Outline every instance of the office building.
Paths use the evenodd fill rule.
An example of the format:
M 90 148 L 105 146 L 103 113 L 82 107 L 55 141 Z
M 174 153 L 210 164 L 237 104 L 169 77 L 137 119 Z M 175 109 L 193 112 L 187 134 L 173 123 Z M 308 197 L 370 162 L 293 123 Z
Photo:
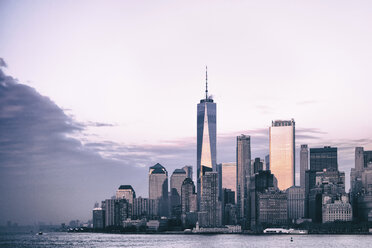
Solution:
M 194 182 L 190 178 L 186 178 L 183 182 L 181 188 L 181 210 L 182 214 L 186 214 L 188 212 L 196 212 L 197 210 L 197 195 L 196 195 Z
M 334 170 L 336 171 L 338 170 L 337 155 L 337 148 L 335 147 L 326 146 L 323 148 L 310 148 L 310 170 L 315 171 L 317 172 L 322 171 L 325 169 L 328 171 Z
M 149 168 L 149 199 L 152 199 L 157 201 L 156 206 L 157 204 L 157 214 L 160 216 L 168 216 L 169 213 L 168 208 L 168 175 L 167 171 L 161 164 L 157 163 L 157 164 Z
M 266 155 L 265 158 L 265 170 L 270 170 L 270 155 Z
M 288 218 L 290 221 L 294 221 L 305 217 L 305 188 L 303 187 L 297 186 L 293 186 L 287 189 L 288 204 L 287 202 L 288 211 L 287 209 L 288 214 Z
M 103 229 L 105 226 L 105 211 L 100 207 L 95 207 L 93 210 L 93 229 Z
M 202 178 L 203 171 L 202 167 L 207 167 L 216 170 L 216 107 L 216 103 L 214 103 L 212 98 L 208 96 L 207 73 L 206 76 L 206 82 L 205 99 L 200 100 L 200 102 L 197 106 L 197 183 L 198 205 L 199 210 L 200 208 L 200 204 L 203 191 L 202 186 L 203 185 Z
M 278 186 L 280 190 L 285 190 L 291 186 L 295 185 L 295 123 L 293 119 L 291 120 L 284 120 L 286 121 L 279 120 L 273 121 L 271 126 L 269 130 L 270 150 L 270 171 L 274 174 L 278 181 Z
M 134 199 L 133 208 L 133 219 L 142 219 L 144 218 L 151 219 L 158 215 L 157 211 L 158 207 L 156 206 L 157 202 L 157 200 L 139 197 Z
M 251 174 L 255 174 L 258 173 L 263 170 L 263 167 L 264 161 L 259 158 L 255 158 L 255 159 L 256 160 L 252 161 L 253 167 L 253 173 Z
M 244 227 L 248 217 L 247 216 L 249 211 L 248 206 L 249 197 L 248 190 L 249 184 L 248 186 L 248 181 L 251 175 L 251 157 L 250 136 L 242 135 L 237 137 L 237 141 L 236 156 L 237 156 L 236 163 L 237 168 L 236 169 L 236 177 L 237 181 L 236 192 L 237 197 L 236 198 L 237 202 L 238 220 Z
M 280 225 L 287 224 L 288 221 L 287 216 L 287 195 L 285 192 L 276 190 L 269 189 L 264 192 L 257 193 L 257 222 L 261 224 L 272 225 Z
M 121 185 L 117 191 L 116 192 L 116 199 L 127 199 L 130 204 L 133 204 L 133 200 L 136 196 L 135 192 L 131 185 Z
M 181 211 L 181 187 L 184 181 L 187 177 L 187 174 L 185 170 L 181 169 L 175 169 L 171 176 L 170 183 L 171 194 L 170 198 L 171 208 L 171 212 L 172 216 L 180 217 Z
M 219 173 L 208 170 L 203 173 L 202 180 L 203 183 L 202 188 L 203 189 L 202 196 L 200 204 L 200 212 L 206 213 L 206 216 L 201 216 L 201 219 L 203 219 L 202 224 L 198 223 L 202 226 L 214 227 L 221 226 L 222 217 L 222 213 L 221 202 L 219 198 L 218 175 Z
M 305 176 L 306 172 L 309 168 L 308 169 L 309 157 L 308 150 L 308 146 L 307 144 L 303 144 L 302 146 L 301 144 L 300 157 L 300 186 L 303 188 L 305 188 Z
M 187 165 L 182 168 L 186 173 L 186 177 L 191 178 L 193 181 L 193 167 L 188 165 Z
M 107 199 L 104 204 L 105 208 L 105 227 L 114 226 L 121 226 L 123 225 L 123 221 L 131 217 L 132 214 L 129 202 L 125 199 Z
M 343 222 L 352 221 L 352 207 L 350 203 L 349 204 L 348 199 L 349 198 L 345 197 L 347 200 L 333 200 L 332 202 L 332 198 L 325 195 L 326 196 L 323 196 L 322 219 L 322 223 L 327 223 L 332 222 L 339 221 Z
M 221 164 L 222 176 L 222 188 L 229 189 L 233 191 L 234 192 L 236 192 L 236 187 L 237 183 L 236 178 L 237 174 L 236 173 L 236 164 L 235 162 L 232 162 L 228 163 L 223 163 Z

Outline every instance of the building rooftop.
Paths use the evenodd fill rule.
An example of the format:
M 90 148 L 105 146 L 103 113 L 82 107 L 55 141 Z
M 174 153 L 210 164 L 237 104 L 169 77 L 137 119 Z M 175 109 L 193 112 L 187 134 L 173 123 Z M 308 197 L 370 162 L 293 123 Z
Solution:
M 124 189 L 130 189 L 134 191 L 133 187 L 130 185 L 121 185 L 119 188 L 119 190 Z
M 175 169 L 173 173 L 174 174 L 186 174 L 186 171 L 182 169 Z

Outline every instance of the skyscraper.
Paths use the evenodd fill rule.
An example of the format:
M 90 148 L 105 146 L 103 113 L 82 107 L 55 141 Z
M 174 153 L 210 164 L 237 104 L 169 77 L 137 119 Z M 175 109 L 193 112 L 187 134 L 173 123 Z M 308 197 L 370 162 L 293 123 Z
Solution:
M 207 221 L 203 223 L 205 226 L 216 227 L 222 225 L 222 213 L 221 202 L 219 198 L 218 176 L 218 172 L 207 170 L 202 174 L 203 180 L 202 179 L 203 184 L 202 187 L 203 191 L 200 204 L 200 210 L 202 213 L 206 213 Z
M 337 157 L 337 148 L 335 147 L 326 146 L 323 148 L 310 148 L 310 170 L 314 171 L 319 172 L 323 171 L 325 169 L 329 171 L 330 170 L 338 170 Z
M 309 161 L 308 152 L 308 146 L 307 144 L 303 144 L 302 146 L 301 144 L 300 157 L 300 184 L 301 188 L 305 188 L 305 175 L 307 169 L 308 171 L 308 159 Z
M 222 176 L 222 188 L 229 189 L 231 189 L 235 194 L 236 192 L 236 164 L 235 162 L 231 162 L 229 163 L 223 163 L 221 164 Z
M 291 120 L 277 120 L 272 122 L 272 126 L 269 130 L 270 136 L 270 171 L 274 174 L 278 181 L 278 186 L 280 190 L 284 190 L 294 185 L 295 183 L 295 123 L 293 119 Z
M 186 176 L 189 178 L 193 179 L 193 167 L 189 165 L 187 165 L 182 168 L 186 173 Z
M 183 214 L 185 214 L 188 212 L 196 212 L 196 196 L 194 183 L 190 178 L 186 178 L 183 182 L 182 184 L 181 191 L 181 201 L 182 207 L 181 209 Z
M 170 203 L 171 201 L 171 208 L 172 216 L 180 216 L 181 212 L 181 188 L 183 181 L 187 178 L 187 174 L 185 170 L 181 169 L 177 169 L 172 173 L 170 181 L 171 197 Z
M 201 195 L 203 194 L 202 185 L 203 185 L 202 180 L 202 167 L 214 168 L 212 169 L 216 172 L 216 103 L 214 103 L 212 98 L 208 96 L 207 71 L 206 74 L 206 82 L 205 99 L 200 100 L 200 102 L 197 106 L 197 183 L 198 205 L 199 210 L 200 206 Z
M 236 172 L 237 184 L 236 188 L 237 200 L 237 209 L 238 213 L 237 213 L 239 221 L 243 223 L 247 220 L 248 216 L 247 216 L 249 211 L 248 206 L 248 190 L 249 184 L 248 186 L 249 179 L 251 175 L 251 155 L 250 140 L 250 136 L 242 135 L 237 137 L 237 147 L 236 152 L 237 160 L 236 158 L 237 167 Z
M 157 207 L 158 207 L 157 211 L 158 215 L 163 216 L 168 216 L 168 175 L 167 171 L 161 164 L 157 163 L 157 164 L 149 168 L 149 199 L 153 199 L 157 201 Z
M 133 204 L 133 200 L 136 196 L 135 192 L 132 186 L 130 185 L 121 185 L 117 191 L 116 192 L 116 199 L 127 199 L 130 204 Z

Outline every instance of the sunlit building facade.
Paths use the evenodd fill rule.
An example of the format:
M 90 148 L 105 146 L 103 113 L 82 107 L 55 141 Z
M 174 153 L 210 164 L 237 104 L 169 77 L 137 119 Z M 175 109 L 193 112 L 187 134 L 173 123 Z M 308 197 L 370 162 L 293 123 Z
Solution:
M 222 188 L 229 189 L 235 192 L 236 194 L 236 163 L 234 162 L 231 162 L 227 163 L 223 163 L 221 164 L 222 174 Z
M 295 185 L 295 123 L 293 119 L 291 120 L 284 120 L 286 121 L 279 120 L 273 121 L 271 126 L 269 130 L 270 136 L 270 169 L 277 179 L 278 183 L 279 190 L 285 190 L 294 185 Z

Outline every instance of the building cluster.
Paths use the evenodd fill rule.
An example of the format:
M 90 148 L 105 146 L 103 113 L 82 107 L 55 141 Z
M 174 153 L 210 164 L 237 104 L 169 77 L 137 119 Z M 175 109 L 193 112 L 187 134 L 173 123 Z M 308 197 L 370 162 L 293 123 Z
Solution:
M 127 227 L 133 225 L 137 227 L 143 226 L 151 230 L 158 230 L 170 220 L 180 225 L 184 229 L 194 228 L 205 231 L 215 228 L 222 230 L 244 230 L 259 231 L 266 227 L 277 227 L 286 226 L 291 223 L 301 223 L 305 221 L 319 223 L 342 222 L 355 220 L 372 221 L 372 151 L 365 151 L 360 146 L 355 149 L 355 167 L 351 172 L 351 191 L 348 195 L 345 191 L 345 173 L 338 170 L 337 148 L 328 146 L 320 148 L 310 148 L 304 143 L 300 148 L 300 185 L 295 187 L 295 123 L 294 119 L 273 121 L 269 130 L 269 154 L 263 158 L 251 158 L 251 136 L 242 134 L 236 138 L 236 162 L 217 163 L 216 104 L 209 95 L 206 87 L 205 96 L 197 106 L 197 147 L 195 185 L 193 178 L 193 166 L 187 166 L 174 170 L 168 184 L 168 173 L 165 167 L 158 163 L 149 167 L 148 182 L 148 198 L 137 197 L 131 185 L 120 185 L 115 198 L 102 201 L 101 206 L 93 209 L 93 227 L 100 229 L 115 226 Z

